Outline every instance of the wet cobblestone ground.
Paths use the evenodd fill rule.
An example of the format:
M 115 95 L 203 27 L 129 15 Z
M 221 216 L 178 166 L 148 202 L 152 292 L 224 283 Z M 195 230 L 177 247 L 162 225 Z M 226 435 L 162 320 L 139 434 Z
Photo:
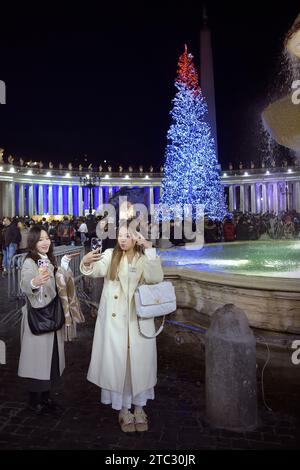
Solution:
M 289 379 L 282 380 L 276 371 L 265 370 L 265 399 L 273 411 L 267 411 L 262 402 L 260 388 L 260 371 L 258 371 L 259 427 L 253 432 L 236 433 L 229 431 L 212 429 L 205 423 L 204 352 L 201 342 L 193 344 L 176 344 L 170 325 L 167 332 L 159 336 L 158 343 L 158 383 L 156 389 L 156 400 L 148 402 L 147 410 L 150 422 L 149 432 L 126 434 L 121 431 L 118 422 L 118 413 L 109 407 L 100 403 L 100 390 L 95 386 L 86 381 L 86 377 L 90 356 L 95 318 L 85 311 L 87 322 L 80 328 L 78 337 L 74 342 L 66 344 L 66 368 L 61 386 L 55 391 L 54 398 L 64 409 L 55 415 L 34 416 L 27 408 L 27 396 L 23 384 L 17 376 L 17 367 L 20 348 L 18 314 L 16 314 L 17 304 L 7 299 L 6 288 L 6 279 L 0 281 L 1 312 L 0 317 L 0 338 L 6 342 L 7 350 L 7 365 L 0 365 L 0 449 L 72 449 L 145 450 L 248 449 L 293 449 L 300 448 L 300 384 L 298 371 Z

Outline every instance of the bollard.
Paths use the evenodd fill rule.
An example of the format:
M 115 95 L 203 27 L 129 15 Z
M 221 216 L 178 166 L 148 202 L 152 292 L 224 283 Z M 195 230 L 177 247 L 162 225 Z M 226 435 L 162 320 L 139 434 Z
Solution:
M 256 429 L 257 423 L 257 396 L 256 373 L 256 343 L 254 335 L 249 326 L 248 320 L 244 312 L 233 304 L 226 304 L 214 312 L 210 327 L 206 334 L 205 341 L 206 385 L 206 413 L 208 424 L 212 427 L 232 430 L 237 432 Z

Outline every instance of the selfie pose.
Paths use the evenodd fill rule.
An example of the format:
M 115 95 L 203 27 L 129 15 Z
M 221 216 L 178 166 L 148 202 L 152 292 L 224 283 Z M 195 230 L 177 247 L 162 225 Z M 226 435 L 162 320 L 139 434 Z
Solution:
M 64 344 L 65 339 L 69 339 L 70 329 L 75 323 L 80 323 L 84 321 L 76 295 L 72 273 L 69 269 L 69 263 L 72 257 L 80 255 L 77 253 L 62 256 L 61 268 L 57 268 L 51 241 L 47 231 L 43 227 L 36 225 L 29 230 L 27 248 L 28 253 L 23 264 L 21 274 L 21 288 L 26 296 L 26 303 L 22 310 L 23 315 L 21 326 L 21 350 L 19 364 L 18 375 L 26 380 L 29 393 L 29 406 L 37 415 L 45 411 L 55 411 L 56 405 L 50 397 L 50 388 L 59 381 L 65 367 Z
M 143 337 L 139 332 L 134 300 L 135 288 L 142 282 L 148 284 L 158 283 L 164 279 L 160 259 L 156 254 L 156 249 L 138 233 L 126 226 L 122 226 L 119 230 L 117 242 L 115 248 L 106 250 L 102 255 L 100 249 L 94 250 L 83 257 L 80 267 L 82 274 L 93 277 L 104 277 L 104 285 L 99 307 L 94 336 L 91 360 L 87 377 L 89 381 L 101 387 L 101 403 L 106 404 L 111 404 L 113 409 L 119 410 L 119 422 L 123 432 L 148 431 L 147 416 L 143 409 L 149 399 L 154 399 L 154 387 L 157 381 L 157 362 L 156 339 Z M 154 319 L 143 320 L 143 331 L 151 336 L 155 331 Z M 135 406 L 133 414 L 130 410 L 131 405 Z

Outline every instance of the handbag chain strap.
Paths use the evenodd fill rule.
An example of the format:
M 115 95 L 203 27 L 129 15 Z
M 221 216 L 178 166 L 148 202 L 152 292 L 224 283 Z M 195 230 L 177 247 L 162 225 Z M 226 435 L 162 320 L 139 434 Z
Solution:
M 138 329 L 140 334 L 144 337 L 148 339 L 151 339 L 157 337 L 162 331 L 164 327 L 165 321 L 165 316 L 163 316 L 162 322 L 159 328 L 155 333 L 155 334 L 151 336 L 144 334 L 141 329 L 140 320 L 138 316 L 137 317 Z

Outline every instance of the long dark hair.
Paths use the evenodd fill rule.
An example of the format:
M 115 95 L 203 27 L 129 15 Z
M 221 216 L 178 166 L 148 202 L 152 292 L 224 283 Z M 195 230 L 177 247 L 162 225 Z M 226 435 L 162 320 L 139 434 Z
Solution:
M 42 231 L 46 232 L 51 242 L 51 240 L 47 230 L 42 226 L 38 225 L 35 225 L 30 228 L 29 234 L 28 232 L 27 247 L 28 253 L 26 258 L 30 258 L 33 259 L 37 264 L 37 262 L 40 258 L 39 254 L 37 250 L 36 246 L 40 239 L 41 233 Z M 57 265 L 55 257 L 53 253 L 53 248 L 52 241 L 49 248 L 47 255 L 51 263 L 54 267 L 56 270 L 57 266 Z
M 290 29 L 287 33 L 284 42 L 284 46 L 287 47 L 287 44 L 290 39 L 291 39 L 294 34 L 300 30 L 300 15 L 299 15 Z

